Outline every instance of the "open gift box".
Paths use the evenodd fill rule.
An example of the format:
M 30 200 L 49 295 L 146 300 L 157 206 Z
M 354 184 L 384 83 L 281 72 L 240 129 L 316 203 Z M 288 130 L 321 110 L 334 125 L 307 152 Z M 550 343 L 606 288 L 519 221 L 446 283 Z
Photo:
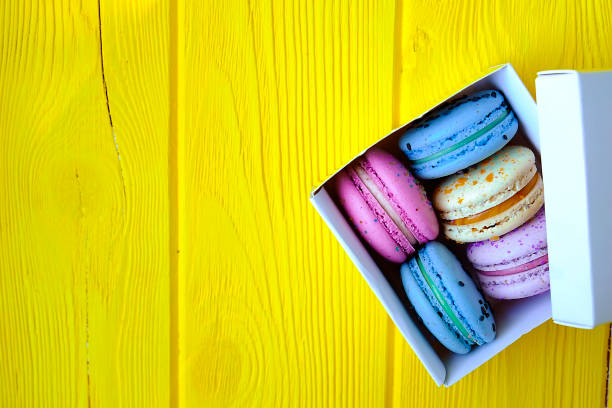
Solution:
M 612 206 L 612 183 L 606 183 L 605 160 L 612 147 L 612 115 L 606 100 L 612 93 L 612 72 L 581 73 L 574 71 L 550 71 L 538 73 L 536 84 L 539 106 L 533 99 L 511 65 L 506 63 L 431 109 L 459 96 L 487 89 L 500 89 L 519 119 L 519 129 L 513 143 L 530 147 L 541 160 L 544 183 L 551 288 L 550 292 L 528 298 L 509 301 L 496 301 L 492 303 L 498 334 L 491 343 L 476 347 L 468 354 L 462 355 L 444 351 L 416 319 L 403 297 L 398 265 L 388 265 L 367 248 L 337 206 L 329 189 L 336 173 L 312 191 L 310 199 L 376 295 L 404 337 L 437 384 L 450 386 L 481 365 L 526 333 L 548 320 L 551 316 L 556 323 L 590 329 L 612 319 L 612 274 L 608 265 L 607 233 L 612 230 L 612 222 L 605 211 Z M 380 145 L 398 157 L 402 157 L 396 140 L 425 113 L 390 133 L 371 147 Z

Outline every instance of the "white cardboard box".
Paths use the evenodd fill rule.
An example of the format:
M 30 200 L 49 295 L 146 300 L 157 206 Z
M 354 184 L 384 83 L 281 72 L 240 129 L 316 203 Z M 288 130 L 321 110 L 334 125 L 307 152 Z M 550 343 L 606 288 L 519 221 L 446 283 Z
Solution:
M 536 86 L 539 104 L 538 108 L 542 139 L 542 162 L 544 174 L 545 194 L 552 302 L 552 315 L 555 323 L 584 328 L 591 328 L 612 320 L 612 270 L 610 262 L 612 219 L 609 215 L 612 204 L 612 183 L 609 178 L 609 165 L 612 148 L 612 110 L 609 101 L 612 94 L 612 72 L 582 72 L 564 70 L 541 72 L 536 80 Z
M 612 95 L 612 75 L 607 75 L 605 91 L 586 97 L 581 94 L 580 86 L 585 87 L 585 83 L 596 89 L 596 79 L 571 71 L 558 72 L 542 73 L 537 83 L 538 91 L 546 101 L 546 107 L 540 107 L 540 115 L 547 120 L 544 130 L 544 178 L 550 270 L 554 307 L 549 293 L 525 299 L 492 303 L 497 329 L 496 339 L 491 343 L 477 347 L 465 356 L 447 352 L 428 340 L 430 334 L 421 332 L 383 271 L 343 216 L 326 189 L 335 173 L 311 193 L 310 200 L 361 273 L 415 353 L 438 385 L 450 386 L 490 359 L 524 334 L 548 320 L 553 310 L 557 322 L 582 327 L 590 327 L 612 319 L 612 285 L 612 275 L 605 263 L 606 251 L 605 229 L 611 230 L 612 222 L 609 218 L 600 224 L 595 215 L 612 206 L 612 188 L 605 186 L 602 190 L 593 184 L 600 181 L 605 184 L 604 157 L 612 145 L 612 110 L 607 127 L 591 129 L 587 122 L 594 114 L 585 114 L 585 108 L 593 109 L 596 115 L 604 114 L 605 106 L 597 106 L 598 98 Z M 535 102 L 510 64 L 505 64 L 466 87 L 448 99 L 486 89 L 498 89 L 502 91 L 519 120 L 519 130 L 514 139 L 540 153 L 540 139 L 538 133 L 538 112 Z M 390 133 L 373 145 L 393 146 L 389 149 L 400 158 L 402 154 L 396 146 L 403 129 L 427 112 Z M 567 172 L 567 149 L 578 152 L 571 165 L 576 172 Z M 566 201 L 567 192 L 559 175 L 563 169 L 563 182 L 573 182 L 572 200 Z M 563 91 L 556 82 L 564 82 L 573 91 L 558 97 Z M 586 134 L 602 130 L 601 134 L 585 142 Z M 562 113 L 564 120 L 549 126 L 550 119 L 557 120 Z M 597 148 L 601 140 L 607 143 L 607 149 Z M 598 164 L 586 165 L 592 157 Z M 568 217 L 566 209 L 570 209 L 573 217 Z M 567 295 L 572 299 L 566 303 Z M 600 287 L 596 282 L 603 281 Z

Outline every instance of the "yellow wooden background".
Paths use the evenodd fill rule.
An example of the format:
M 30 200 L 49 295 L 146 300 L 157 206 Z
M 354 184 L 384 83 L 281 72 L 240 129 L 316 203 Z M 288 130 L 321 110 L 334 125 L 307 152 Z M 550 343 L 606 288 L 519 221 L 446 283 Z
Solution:
M 0 15 L 0 407 L 129 407 L 324 406 L 596 407 L 605 405 L 610 326 L 587 331 L 544 324 L 450 389 L 436 387 L 307 199 L 312 187 L 382 135 L 481 75 L 487 67 L 511 61 L 533 94 L 536 71 L 557 68 L 612 68 L 612 5 L 605 1 L 469 1 L 111 0 L 1 0 Z

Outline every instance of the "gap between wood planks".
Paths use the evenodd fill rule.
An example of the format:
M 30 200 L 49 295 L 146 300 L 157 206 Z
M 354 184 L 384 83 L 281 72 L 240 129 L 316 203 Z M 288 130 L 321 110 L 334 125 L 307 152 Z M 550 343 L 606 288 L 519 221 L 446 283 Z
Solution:
M 85 330 L 86 352 L 86 365 L 87 387 L 87 400 L 89 408 L 91 407 L 91 387 L 90 362 L 89 345 L 90 341 L 89 320 L 89 266 L 85 270 Z M 80 184 L 78 168 L 76 168 L 75 173 L 76 183 L 78 188 L 79 198 L 79 208 L 81 221 L 84 215 L 83 210 L 83 204 L 81 182 Z M 88 232 L 85 238 L 87 248 L 89 242 Z
M 179 68 L 182 61 L 182 50 L 183 46 L 179 32 L 179 21 L 182 21 L 183 13 L 181 1 L 170 1 L 169 12 L 169 126 L 168 149 L 168 193 L 170 214 L 169 221 L 169 264 L 170 314 L 169 318 L 170 322 L 170 378 L 169 391 L 170 407 L 177 407 L 181 405 L 180 396 L 180 386 L 179 335 L 181 328 L 179 310 L 179 300 L 180 290 L 179 286 L 180 266 L 180 249 L 183 242 L 180 238 L 181 224 L 180 202 L 179 198 L 183 191 L 181 183 L 182 143 L 180 136 L 182 132 L 179 101 L 183 94 L 179 76 Z

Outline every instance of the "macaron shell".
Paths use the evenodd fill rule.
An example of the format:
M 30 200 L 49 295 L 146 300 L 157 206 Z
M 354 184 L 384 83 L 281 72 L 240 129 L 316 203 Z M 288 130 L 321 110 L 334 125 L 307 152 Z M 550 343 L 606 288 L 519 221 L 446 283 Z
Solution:
M 457 98 L 450 102 L 429 113 L 405 132 L 401 139 L 400 146 L 410 160 L 420 159 L 429 155 L 432 148 L 436 150 L 447 147 L 467 137 L 494 120 L 495 116 L 491 117 L 492 112 L 505 110 L 508 106 L 503 96 L 499 91 L 485 90 L 470 95 Z M 411 144 L 409 150 L 407 144 Z
M 371 208 L 376 208 L 377 202 L 373 197 L 368 202 L 357 189 L 351 179 L 344 170 L 337 175 L 336 187 L 341 205 L 345 210 L 349 220 L 368 244 L 381 255 L 390 261 L 398 263 L 405 261 L 407 257 L 406 253 L 391 236 L 389 231 L 385 227 L 383 223 L 392 226 L 393 222 L 388 218 L 380 206 L 378 205 L 378 215 Z M 401 233 L 395 226 L 395 233 Z
M 437 159 L 420 164 L 411 165 L 411 170 L 418 176 L 424 179 L 434 179 L 447 176 L 473 165 L 490 156 L 504 147 L 516 133 L 518 129 L 518 121 L 514 113 L 510 113 L 504 120 L 495 127 L 481 136 L 462 147 Z M 431 154 L 437 153 L 433 150 Z
M 510 208 L 494 216 L 473 224 L 461 225 L 454 225 L 442 220 L 443 232 L 446 237 L 457 242 L 466 243 L 486 240 L 503 235 L 517 228 L 533 217 L 544 204 L 544 192 L 543 183 L 539 174 L 537 174 L 539 179 L 535 187 L 531 190 L 529 194 Z
M 450 220 L 467 217 L 489 209 L 504 201 L 526 186 L 536 173 L 535 156 L 530 149 L 520 146 L 506 146 L 502 150 L 463 173 L 450 176 L 444 179 L 434 191 L 432 198 L 433 205 L 443 219 Z
M 501 92 L 494 90 L 485 90 L 474 94 L 456 99 L 435 111 L 429 113 L 419 122 L 406 132 L 399 142 L 399 147 L 411 161 L 423 159 L 456 145 L 491 125 L 494 127 L 467 144 L 440 157 L 420 164 L 411 164 L 411 169 L 419 177 L 429 179 L 446 176 L 480 161 L 503 147 L 515 134 L 518 128 L 518 122 L 513 112 L 508 113 L 509 108 Z
M 533 296 L 550 290 L 549 271 L 549 265 L 546 263 L 528 271 L 504 276 L 489 276 L 477 273 L 483 292 L 490 297 L 500 299 L 518 299 Z
M 465 271 L 453 253 L 442 244 L 436 241 L 432 241 L 419 250 L 419 256 L 430 277 L 468 331 L 472 332 L 478 344 L 488 343 L 494 339 L 496 333 L 494 320 L 490 306 L 482 296 L 473 281 Z
M 420 259 L 421 265 L 417 262 L 416 256 L 410 259 L 407 263 L 413 275 L 413 277 L 422 292 L 439 317 L 444 321 L 447 326 L 454 334 L 456 338 L 467 345 L 475 343 L 473 332 L 468 330 L 465 324 L 461 325 L 463 330 L 457 325 L 453 317 L 457 318 L 461 322 L 456 311 L 449 312 L 439 300 L 434 293 L 430 285 L 432 279 L 431 277 L 432 271 L 425 269 L 426 274 L 422 273 L 421 266 L 424 260 Z M 445 295 L 445 301 L 450 305 L 452 300 Z
M 516 229 L 506 234 L 501 236 L 496 240 L 487 240 L 469 244 L 466 249 L 467 257 L 477 270 L 493 270 L 504 269 L 524 264 L 547 254 L 547 242 L 545 209 L 543 206 L 528 222 Z
M 362 160 L 358 161 L 366 171 L 370 173 L 371 177 L 394 205 L 395 210 L 400 216 L 402 220 L 421 244 L 436 238 L 439 232 L 439 224 L 431 203 L 426 194 L 425 190 L 400 161 L 386 151 L 379 149 L 372 149 L 367 152 Z
M 377 217 L 378 223 L 381 223 L 384 228 L 391 237 L 404 252 L 408 255 L 414 252 L 414 249 L 411 243 L 395 222 L 393 218 L 385 209 L 375 196 L 364 183 L 355 170 L 350 166 L 346 171 L 346 172 L 356 188 L 370 208 L 370 209 Z M 385 196 L 384 191 L 381 195 Z
M 458 337 L 455 333 L 449 326 L 440 316 L 416 281 L 408 263 L 401 265 L 401 274 L 403 285 L 409 300 L 426 327 L 447 349 L 459 354 L 464 354 L 470 351 L 471 346 L 462 339 Z

